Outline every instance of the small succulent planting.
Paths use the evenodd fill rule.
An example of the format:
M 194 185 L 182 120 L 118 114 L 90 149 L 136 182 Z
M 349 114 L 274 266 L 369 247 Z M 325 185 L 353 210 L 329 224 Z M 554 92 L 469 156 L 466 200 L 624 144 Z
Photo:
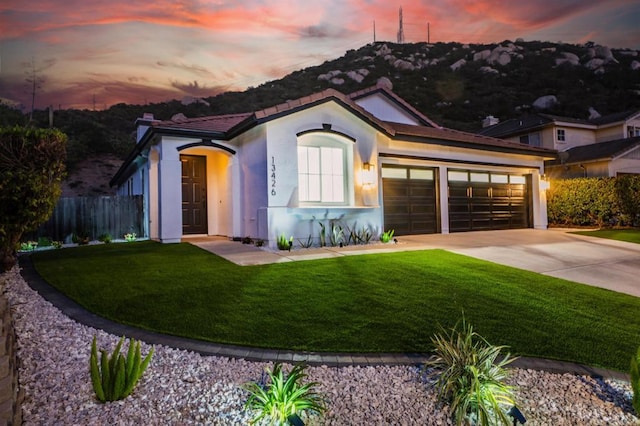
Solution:
M 513 388 L 504 382 L 508 376 L 505 366 L 515 360 L 508 354 L 501 358 L 500 351 L 506 347 L 492 345 L 474 331 L 471 325 L 464 318 L 448 332 L 444 330 L 432 338 L 435 349 L 435 357 L 425 363 L 425 369 L 432 369 L 428 376 L 435 380 L 434 384 L 439 402 L 449 403 L 451 412 L 456 425 L 490 425 L 501 424 L 508 426 L 511 422 L 505 410 L 515 406 Z
M 382 233 L 380 237 L 380 241 L 383 243 L 389 243 L 393 238 L 394 234 L 394 230 L 387 230 Z
M 34 241 L 28 241 L 20 244 L 20 251 L 27 252 L 34 251 L 38 246 L 38 242 Z
M 256 239 L 254 242 L 255 246 L 258 247 L 263 247 L 264 245 L 264 240 L 262 239 Z
M 300 240 L 299 238 L 298 242 L 301 248 L 308 248 L 312 247 L 313 243 L 313 239 L 311 235 L 309 235 L 305 242 L 305 240 Z
M 124 234 L 124 238 L 126 242 L 132 242 L 136 241 L 137 237 L 136 233 L 126 233 L 128 234 Z
M 277 246 L 279 250 L 291 250 L 293 243 L 293 236 L 291 236 L 288 240 L 284 233 L 278 237 L 277 242 Z
M 72 234 L 72 242 L 79 245 L 88 245 L 91 240 L 91 238 L 87 231 L 81 230 Z
M 149 364 L 153 355 L 154 348 L 142 359 L 140 348 L 140 342 L 129 338 L 129 346 L 126 357 L 122 355 L 120 351 L 124 341 L 124 336 L 119 341 L 111 355 L 106 350 L 100 349 L 101 356 L 99 361 L 95 335 L 91 346 L 90 365 L 90 374 L 93 387 L 97 399 L 102 402 L 113 401 L 123 399 L 130 395 Z
M 104 233 L 99 236 L 98 237 L 98 241 L 102 242 L 107 244 L 112 242 L 112 236 L 108 233 Z
M 257 423 L 264 419 L 273 425 L 281 425 L 294 424 L 294 419 L 301 423 L 300 416 L 312 413 L 322 414 L 326 409 L 324 397 L 315 390 L 317 382 L 300 383 L 306 376 L 305 371 L 306 365 L 298 364 L 285 376 L 281 363 L 275 363 L 273 370 L 265 369 L 266 375 L 259 383 L 254 382 L 244 383 L 243 388 L 251 394 L 243 407 L 254 412 L 251 423 Z
M 52 246 L 56 249 L 61 249 L 63 246 L 63 242 L 61 241 L 52 241 Z

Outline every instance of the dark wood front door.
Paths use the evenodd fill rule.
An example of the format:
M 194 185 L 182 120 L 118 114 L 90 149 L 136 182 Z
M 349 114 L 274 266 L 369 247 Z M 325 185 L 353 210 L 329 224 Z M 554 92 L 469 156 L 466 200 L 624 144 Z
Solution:
M 183 234 L 207 234 L 208 230 L 207 221 L 207 198 L 206 175 L 206 157 L 201 156 L 181 155 L 180 159 L 182 166 L 182 210 Z

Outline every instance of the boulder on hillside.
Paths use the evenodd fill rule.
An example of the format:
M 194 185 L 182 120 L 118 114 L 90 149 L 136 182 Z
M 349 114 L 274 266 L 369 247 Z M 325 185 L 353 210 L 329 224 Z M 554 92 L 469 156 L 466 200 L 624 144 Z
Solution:
M 390 90 L 393 90 L 393 85 L 390 79 L 386 77 L 382 77 L 378 79 L 376 83 L 376 86 L 386 88 Z
M 635 71 L 640 69 L 640 62 L 635 60 L 631 62 L 631 69 Z
M 398 59 L 393 62 L 394 69 L 395 68 L 399 70 L 413 71 L 415 67 L 414 66 L 411 62 L 405 60 L 399 59 Z
M 487 49 L 479 52 L 474 53 L 473 57 L 473 61 L 475 61 L 486 60 L 491 54 L 491 50 Z
M 479 68 L 479 71 L 485 74 L 499 74 L 499 71 L 491 67 L 487 66 L 482 66 L 484 67 Z
M 580 64 L 579 57 L 576 55 L 572 53 L 568 52 L 563 52 L 561 53 L 562 57 L 555 60 L 557 66 L 566 63 L 576 66 Z
M 321 74 L 316 78 L 319 80 L 324 80 L 328 81 L 337 76 L 343 73 L 339 70 L 334 70 L 325 74 Z
M 450 69 L 453 71 L 456 71 L 466 64 L 466 60 L 463 58 L 450 65 Z
M 597 58 L 599 58 L 603 59 L 605 63 L 614 62 L 614 63 L 618 63 L 618 62 L 613 56 L 612 52 L 610 48 L 606 46 L 596 46 L 595 49 L 595 54 Z
M 551 108 L 555 106 L 558 102 L 556 95 L 546 95 L 538 98 L 533 102 L 533 108 L 540 110 L 546 110 Z
M 392 50 L 385 44 L 384 44 L 376 51 L 376 55 L 378 56 L 382 56 L 384 57 L 391 54 L 392 52 Z
M 344 84 L 345 80 L 343 78 L 339 78 L 335 77 L 337 78 L 332 78 L 330 81 L 330 83 L 336 85 L 340 85 Z
M 601 115 L 595 108 L 591 107 L 589 107 L 589 115 L 588 119 L 590 120 L 600 118 L 601 116 Z
M 359 73 L 355 71 L 348 71 L 346 74 L 347 76 L 358 83 L 360 83 L 363 81 L 364 77 L 364 76 Z

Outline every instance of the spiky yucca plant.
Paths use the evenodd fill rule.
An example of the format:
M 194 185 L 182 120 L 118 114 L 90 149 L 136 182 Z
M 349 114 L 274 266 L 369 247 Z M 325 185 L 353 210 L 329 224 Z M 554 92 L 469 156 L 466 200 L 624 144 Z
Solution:
M 275 363 L 273 370 L 265 369 L 269 379 L 269 383 L 263 385 L 255 382 L 244 383 L 243 388 L 251 394 L 245 404 L 245 408 L 256 411 L 251 423 L 255 423 L 266 418 L 273 425 L 283 426 L 289 423 L 289 418 L 293 415 L 299 415 L 307 411 L 311 411 L 321 414 L 326 410 L 322 396 L 313 389 L 319 384 L 314 382 L 302 384 L 299 382 L 306 377 L 304 364 L 297 364 L 286 377 L 280 363 Z
M 131 394 L 135 386 L 150 363 L 155 348 L 152 348 L 144 359 L 141 358 L 140 342 L 133 339 L 129 339 L 129 346 L 126 359 L 120 352 L 124 340 L 124 336 L 120 339 L 110 357 L 106 350 L 100 349 L 101 355 L 100 362 L 98 362 L 98 353 L 96 341 L 96 336 L 94 335 L 91 349 L 90 364 L 90 373 L 93 386 L 96 396 L 100 402 L 113 401 L 123 399 Z
M 640 346 L 635 355 L 631 358 L 630 379 L 633 393 L 632 404 L 637 414 L 640 415 Z
M 449 333 L 444 330 L 432 338 L 435 349 L 435 358 L 425 363 L 425 367 L 434 368 L 430 375 L 436 379 L 435 386 L 439 401 L 449 403 L 456 424 L 491 425 L 500 423 L 510 426 L 510 421 L 504 409 L 515 405 L 512 387 L 504 383 L 508 375 L 505 366 L 515 360 L 508 353 L 502 360 L 497 361 L 504 346 L 493 346 L 475 332 L 470 324 L 464 318 L 453 327 Z

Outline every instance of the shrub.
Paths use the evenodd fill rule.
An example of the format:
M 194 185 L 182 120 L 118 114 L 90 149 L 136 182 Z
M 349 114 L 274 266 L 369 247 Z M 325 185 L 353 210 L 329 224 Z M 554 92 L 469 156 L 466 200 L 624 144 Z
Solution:
M 107 244 L 112 242 L 112 236 L 108 233 L 103 233 L 98 237 L 98 241 L 105 243 L 107 243 Z
M 82 231 L 75 232 L 72 234 L 72 238 L 71 239 L 73 243 L 80 245 L 88 245 L 91 239 L 90 235 L 84 230 L 80 230 Z
M 426 368 L 433 368 L 429 375 L 434 378 L 439 401 L 449 403 L 453 417 L 457 425 L 468 423 L 482 425 L 501 423 L 509 426 L 510 421 L 504 409 L 514 405 L 513 388 L 504 383 L 507 373 L 504 367 L 514 360 L 508 353 L 501 361 L 497 361 L 503 346 L 493 346 L 475 332 L 470 324 L 463 319 L 448 332 L 444 331 L 440 334 L 436 334 L 432 339 L 435 349 L 435 357 L 424 364 Z
M 96 342 L 96 337 L 94 336 L 91 349 L 90 364 L 90 374 L 94 391 L 99 401 L 103 402 L 123 399 L 131 394 L 135 386 L 150 363 L 155 348 L 152 348 L 143 360 L 141 356 L 140 342 L 130 338 L 126 359 L 120 352 L 124 340 L 124 336 L 120 339 L 113 352 L 110 357 L 106 350 L 100 350 L 101 354 L 100 362 L 98 362 L 98 352 Z
M 12 128 L 0 128 L 0 271 L 10 269 L 16 262 L 16 252 L 23 234 L 34 230 L 49 218 L 61 193 L 61 182 L 65 174 L 66 142 L 66 135 L 57 130 L 14 127 Z
M 124 237 L 125 241 L 129 242 L 133 242 L 136 241 L 137 237 L 136 233 L 126 233 L 128 234 L 124 234 Z
M 631 360 L 630 376 L 630 380 L 632 388 L 633 393 L 632 404 L 637 414 L 640 415 L 640 346 L 638 350 Z
M 245 404 L 245 409 L 256 410 L 255 415 L 252 420 L 252 424 L 265 418 L 269 419 L 271 424 L 284 425 L 288 424 L 290 416 L 297 416 L 309 411 L 321 414 L 326 410 L 322 396 L 313 389 L 319 384 L 313 381 L 302 385 L 300 381 L 306 377 L 305 371 L 306 366 L 302 364 L 297 364 L 285 378 L 281 363 L 276 363 L 271 372 L 267 367 L 266 372 L 270 382 L 264 384 L 252 382 L 246 383 L 242 387 L 251 394 Z
M 550 188 L 547 192 L 547 205 L 549 224 L 569 226 L 640 226 L 640 176 L 621 176 L 614 178 L 586 178 L 559 180 L 552 180 Z

